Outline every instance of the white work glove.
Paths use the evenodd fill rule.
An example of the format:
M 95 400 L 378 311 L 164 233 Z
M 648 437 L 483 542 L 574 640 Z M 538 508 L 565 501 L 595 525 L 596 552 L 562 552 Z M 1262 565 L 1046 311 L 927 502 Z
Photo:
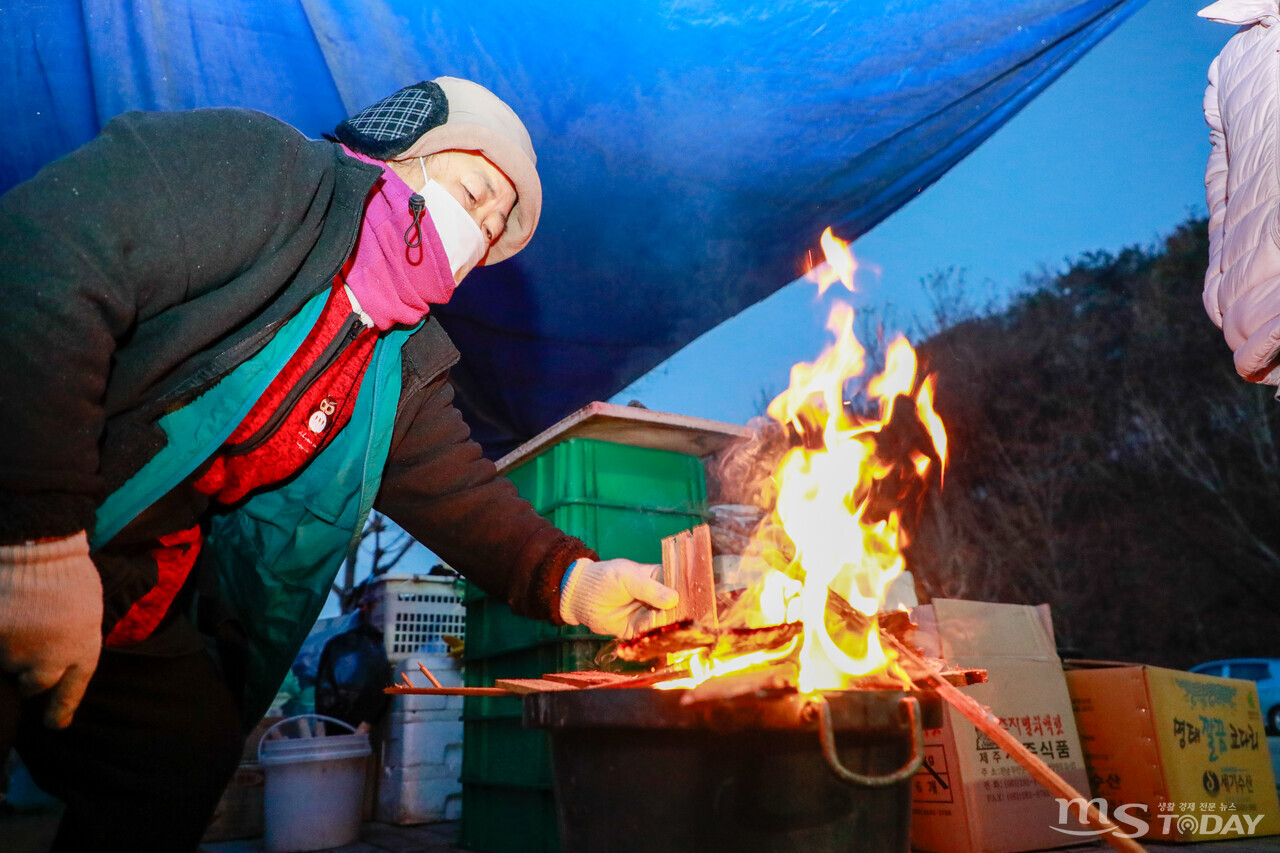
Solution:
M 571 566 L 562 582 L 559 613 L 564 622 L 572 625 L 583 624 L 596 633 L 628 638 L 648 630 L 652 625 L 654 609 L 667 610 L 679 604 L 679 593 L 655 579 L 661 574 L 662 566 L 641 564 L 625 559 L 598 561 L 580 559 Z
M 102 643 L 103 592 L 99 575 L 90 557 L 86 534 L 82 532 L 63 539 L 0 547 L 0 670 L 17 675 L 18 690 L 25 698 L 52 689 L 44 718 L 45 726 L 62 729 L 69 725 L 96 667 Z

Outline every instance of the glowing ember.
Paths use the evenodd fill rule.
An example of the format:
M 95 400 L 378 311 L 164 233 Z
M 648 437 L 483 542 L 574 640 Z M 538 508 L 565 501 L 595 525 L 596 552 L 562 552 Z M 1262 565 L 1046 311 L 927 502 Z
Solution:
M 886 369 L 865 385 L 868 398 L 878 401 L 879 417 L 871 421 L 854 415 L 846 404 L 844 390 L 849 380 L 864 371 L 865 352 L 853 333 L 854 309 L 837 301 L 826 324 L 836 341 L 812 363 L 793 366 L 790 387 L 770 403 L 767 414 L 793 431 L 798 443 L 785 454 L 774 475 L 777 495 L 775 510 L 758 528 L 743 558 L 744 568 L 761 579 L 741 597 L 734 616 L 751 627 L 801 620 L 805 624 L 798 646 L 718 660 L 705 648 L 684 656 L 693 677 L 668 686 L 685 688 L 705 679 L 775 663 L 795 653 L 799 663 L 799 689 L 805 691 L 847 688 L 855 678 L 887 670 L 898 680 L 910 684 L 881 644 L 874 616 L 883 604 L 887 588 L 903 570 L 902 548 L 905 544 L 897 510 L 868 513 L 878 484 L 905 468 L 911 478 L 924 479 L 935 459 L 945 464 L 947 435 L 933 407 L 933 376 L 917 384 L 917 357 L 905 338 L 895 339 L 885 356 Z M 910 405 L 932 444 L 933 455 L 914 450 L 903 459 L 886 459 L 878 454 L 877 436 L 890 424 L 897 402 Z M 827 263 L 810 274 L 823 292 L 838 279 L 852 291 L 857 264 L 845 243 L 826 230 L 820 239 Z M 865 628 L 857 628 L 828 612 L 828 590 L 836 592 L 867 617 Z

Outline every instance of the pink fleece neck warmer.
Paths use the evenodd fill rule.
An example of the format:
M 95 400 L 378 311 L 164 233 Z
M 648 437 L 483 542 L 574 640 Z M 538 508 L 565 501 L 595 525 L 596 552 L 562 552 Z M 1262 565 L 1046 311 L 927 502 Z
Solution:
M 387 164 L 355 152 L 343 145 L 342 150 L 351 157 L 382 168 L 383 175 L 372 188 L 366 201 L 365 214 L 355 248 L 343 268 L 344 280 L 377 328 L 384 331 L 398 324 L 409 326 L 417 323 L 428 313 L 430 303 L 447 303 L 456 287 L 445 249 L 429 215 L 424 211 L 420 221 L 421 245 L 411 249 L 406 244 L 405 233 L 414 226 L 408 202 L 413 191 Z

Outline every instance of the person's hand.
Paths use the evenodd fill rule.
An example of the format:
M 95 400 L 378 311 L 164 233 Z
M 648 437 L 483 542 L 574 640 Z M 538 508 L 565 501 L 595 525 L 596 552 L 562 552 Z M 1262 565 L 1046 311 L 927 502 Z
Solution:
M 580 559 L 567 572 L 561 588 L 560 615 L 567 624 L 583 624 L 596 633 L 630 638 L 651 628 L 655 609 L 667 610 L 679 603 L 679 593 L 656 580 L 662 569 L 661 565 L 640 564 L 626 559 L 595 561 Z
M 85 532 L 63 539 L 0 547 L 0 670 L 15 675 L 20 694 L 25 698 L 51 690 L 43 722 L 50 728 L 68 727 L 97 665 L 102 642 L 103 593 L 100 578 L 90 556 Z

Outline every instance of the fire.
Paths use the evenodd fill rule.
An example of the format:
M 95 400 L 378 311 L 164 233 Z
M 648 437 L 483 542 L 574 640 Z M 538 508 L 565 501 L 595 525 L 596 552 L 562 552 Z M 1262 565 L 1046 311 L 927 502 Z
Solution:
M 757 530 L 743 562 L 755 565 L 761 579 L 742 596 L 749 606 L 743 620 L 748 627 L 804 621 L 798 646 L 717 661 L 704 650 L 687 660 L 693 678 L 669 686 L 689 686 L 710 677 L 775 663 L 795 654 L 799 663 L 799 689 L 804 692 L 847 688 L 855 679 L 887 670 L 901 682 L 906 677 L 893 667 L 893 653 L 882 646 L 875 619 L 890 584 L 903 570 L 904 537 L 899 510 L 872 512 L 878 485 L 905 467 L 913 477 L 923 480 L 936 460 L 945 465 L 947 434 L 933 407 L 933 376 L 917 383 L 918 364 L 915 353 L 905 338 L 895 339 L 886 354 L 884 371 L 865 384 L 867 398 L 879 405 L 876 419 L 855 415 L 846 403 L 845 386 L 865 371 L 865 351 L 853 332 L 854 309 L 836 301 L 826 324 L 836 340 L 813 362 L 794 365 L 789 387 L 768 405 L 768 415 L 789 428 L 799 441 L 784 456 L 774 475 L 777 497 L 775 510 Z M 897 406 L 909 406 L 933 445 L 896 460 L 881 457 L 877 439 L 893 418 Z M 838 279 L 852 291 L 857 264 L 847 245 L 827 229 L 821 239 L 827 264 L 810 274 L 823 292 Z M 868 618 L 864 630 L 828 613 L 828 591 L 837 593 Z
M 848 243 L 834 236 L 830 227 L 823 231 L 820 240 L 820 244 L 827 262 L 826 267 L 812 270 L 811 274 L 819 287 L 819 294 L 824 295 L 829 287 L 837 281 L 841 282 L 850 292 L 854 291 L 853 279 L 858 267 L 856 260 L 848 249 Z

